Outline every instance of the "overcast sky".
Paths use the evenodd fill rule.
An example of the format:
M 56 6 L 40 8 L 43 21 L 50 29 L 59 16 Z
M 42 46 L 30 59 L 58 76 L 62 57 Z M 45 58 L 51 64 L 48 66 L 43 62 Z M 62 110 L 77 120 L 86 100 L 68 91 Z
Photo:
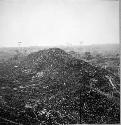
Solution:
M 119 1 L 115 0 L 0 0 L 0 46 L 18 46 L 18 42 L 21 41 L 23 46 L 35 46 L 40 45 L 38 46 L 49 45 L 53 46 L 60 45 L 71 45 L 90 44 L 119 43 Z

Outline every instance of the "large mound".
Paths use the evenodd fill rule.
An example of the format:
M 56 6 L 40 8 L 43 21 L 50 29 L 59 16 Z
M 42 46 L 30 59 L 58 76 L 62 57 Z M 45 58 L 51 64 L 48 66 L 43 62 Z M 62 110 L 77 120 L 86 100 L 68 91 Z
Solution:
M 119 78 L 105 70 L 93 66 L 87 63 L 82 60 L 79 60 L 66 53 L 66 52 L 58 48 L 50 48 L 52 49 L 43 50 L 31 54 L 26 57 L 22 60 L 15 63 L 9 62 L 0 65 L 0 81 L 1 89 L 0 93 L 1 99 L 1 111 L 0 115 L 1 121 L 20 123 L 25 125 L 30 124 L 35 124 L 39 125 L 40 123 L 45 124 L 75 124 L 88 123 L 86 124 L 95 123 L 119 123 L 120 119 L 120 91 Z

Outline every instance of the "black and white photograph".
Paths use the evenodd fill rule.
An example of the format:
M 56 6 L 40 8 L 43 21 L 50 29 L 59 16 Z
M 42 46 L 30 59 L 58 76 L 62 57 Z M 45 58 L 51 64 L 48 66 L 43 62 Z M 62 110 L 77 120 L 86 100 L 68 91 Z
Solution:
M 111 124 L 115 125 L 120 124 L 120 50 L 119 27 L 119 0 L 0 0 L 0 125 L 70 125 Z

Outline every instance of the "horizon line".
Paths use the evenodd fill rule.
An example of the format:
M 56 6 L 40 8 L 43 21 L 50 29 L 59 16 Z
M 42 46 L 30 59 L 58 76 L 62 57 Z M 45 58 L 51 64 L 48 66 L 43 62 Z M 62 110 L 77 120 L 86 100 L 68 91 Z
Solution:
M 95 44 L 87 44 L 73 45 L 51 45 L 53 46 L 49 45 L 36 45 L 24 46 L 18 47 L 20 46 L 0 46 L 0 48 L 26 48 L 39 47 L 43 47 L 41 48 L 48 47 L 77 47 L 81 46 L 79 47 L 84 46 L 94 46 L 107 45 L 120 45 L 120 43 L 101 43 L 103 44 L 99 43 L 101 44 L 97 44 L 93 43 Z

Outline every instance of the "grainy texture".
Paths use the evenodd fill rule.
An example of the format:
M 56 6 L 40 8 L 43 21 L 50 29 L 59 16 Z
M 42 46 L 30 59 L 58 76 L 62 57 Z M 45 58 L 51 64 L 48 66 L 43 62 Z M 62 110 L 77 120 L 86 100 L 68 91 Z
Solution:
M 69 124 L 90 124 L 109 123 L 111 124 L 120 123 L 120 105 L 119 78 L 106 70 L 101 68 L 95 67 L 82 60 L 77 59 L 68 54 L 64 51 L 58 48 L 52 48 L 47 50 L 43 50 L 31 54 L 21 60 L 16 60 L 12 59 L 0 64 L 0 123 L 11 124 L 34 125 L 46 124 L 50 125 Z

